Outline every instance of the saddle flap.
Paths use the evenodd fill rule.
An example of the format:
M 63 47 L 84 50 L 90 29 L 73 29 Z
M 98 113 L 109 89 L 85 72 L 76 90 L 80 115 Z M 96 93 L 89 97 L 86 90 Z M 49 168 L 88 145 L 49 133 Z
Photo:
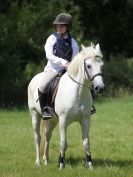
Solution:
M 48 87 L 47 96 L 47 105 L 53 107 L 54 109 L 54 103 L 58 88 L 59 83 L 61 76 L 56 76 L 58 77 L 54 77 L 56 78 L 50 82 Z

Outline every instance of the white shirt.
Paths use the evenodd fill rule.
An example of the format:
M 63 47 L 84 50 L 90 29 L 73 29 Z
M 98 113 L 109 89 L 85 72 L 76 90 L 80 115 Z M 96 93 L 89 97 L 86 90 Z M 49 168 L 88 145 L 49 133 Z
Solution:
M 44 67 L 44 71 L 46 71 L 50 70 L 57 73 L 61 70 L 62 70 L 64 65 L 69 62 L 64 59 L 54 55 L 53 53 L 53 49 L 54 45 L 56 42 L 57 39 L 52 33 L 48 38 L 44 47 L 46 54 L 46 56 L 48 60 L 48 62 L 45 68 Z M 71 38 L 72 48 L 73 49 L 72 60 L 79 52 L 79 48 L 77 43 L 74 38 Z

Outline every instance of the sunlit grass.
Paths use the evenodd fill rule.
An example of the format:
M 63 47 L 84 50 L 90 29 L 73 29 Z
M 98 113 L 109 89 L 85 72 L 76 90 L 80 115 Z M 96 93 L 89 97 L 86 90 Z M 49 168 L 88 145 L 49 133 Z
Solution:
M 48 166 L 44 166 L 42 161 L 41 167 L 36 167 L 34 163 L 35 161 L 35 150 L 33 134 L 30 115 L 29 116 L 28 110 L 22 111 L 7 111 L 1 110 L 0 113 L 0 177 L 58 177 L 62 176 L 75 177 L 88 177 L 86 176 L 95 177 L 127 177 L 125 176 L 132 177 L 133 175 L 133 113 L 132 109 L 133 105 L 133 97 L 126 96 L 122 98 L 101 98 L 97 100 L 95 104 L 97 112 L 92 118 L 90 133 L 91 147 L 92 159 L 93 157 L 94 170 L 92 171 L 88 170 L 81 164 L 84 159 L 84 153 L 82 145 L 81 132 L 80 127 L 76 122 L 69 126 L 68 131 L 68 149 L 66 155 L 66 168 L 61 171 L 57 168 L 57 161 L 59 153 L 59 136 L 58 125 L 55 130 L 54 130 L 50 145 L 50 163 Z

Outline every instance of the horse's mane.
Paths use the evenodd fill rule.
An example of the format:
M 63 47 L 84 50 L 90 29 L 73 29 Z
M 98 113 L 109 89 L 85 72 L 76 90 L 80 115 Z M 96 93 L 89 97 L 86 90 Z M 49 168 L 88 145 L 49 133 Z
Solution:
M 82 52 L 82 50 L 79 54 L 74 57 L 71 63 L 68 68 L 68 72 L 69 74 L 74 76 L 77 75 L 79 69 L 79 65 L 81 65 L 83 61 Z
M 90 47 L 84 47 L 82 44 L 82 49 L 79 54 L 76 55 L 73 59 L 71 63 L 68 68 L 68 73 L 72 76 L 76 76 L 78 74 L 79 68 L 82 68 L 80 67 L 84 66 L 84 60 L 88 58 L 93 58 L 94 60 L 96 55 L 97 56 L 102 57 L 102 54 L 100 48 L 98 49 L 100 50 L 95 50 L 97 49 L 93 46 L 95 45 L 88 46 Z

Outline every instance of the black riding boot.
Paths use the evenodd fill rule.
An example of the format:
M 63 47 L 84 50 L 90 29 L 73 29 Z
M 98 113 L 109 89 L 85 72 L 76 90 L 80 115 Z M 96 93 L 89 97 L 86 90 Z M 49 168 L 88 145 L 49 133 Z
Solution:
M 52 118 L 54 114 L 54 112 L 53 108 L 48 106 L 47 103 L 47 94 L 45 93 L 40 92 L 38 88 L 38 93 L 40 106 L 41 110 L 42 118 L 45 120 Z

